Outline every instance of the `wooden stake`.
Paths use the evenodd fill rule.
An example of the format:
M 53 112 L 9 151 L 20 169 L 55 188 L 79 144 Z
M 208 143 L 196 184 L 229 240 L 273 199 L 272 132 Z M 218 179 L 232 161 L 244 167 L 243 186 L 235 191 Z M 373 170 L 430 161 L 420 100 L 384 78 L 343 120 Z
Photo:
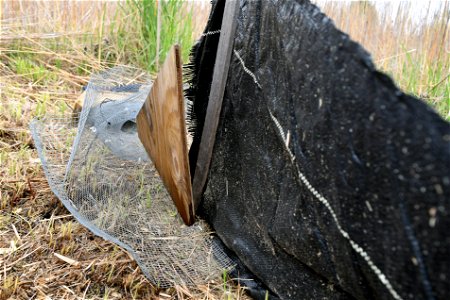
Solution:
M 196 209 L 199 205 L 208 174 L 217 130 L 228 72 L 233 47 L 234 35 L 237 24 L 237 18 L 239 10 L 239 5 L 240 1 L 231 0 L 226 1 L 222 23 L 220 36 L 213 74 L 206 116 L 200 144 L 198 157 L 197 159 L 193 181 L 193 197 Z

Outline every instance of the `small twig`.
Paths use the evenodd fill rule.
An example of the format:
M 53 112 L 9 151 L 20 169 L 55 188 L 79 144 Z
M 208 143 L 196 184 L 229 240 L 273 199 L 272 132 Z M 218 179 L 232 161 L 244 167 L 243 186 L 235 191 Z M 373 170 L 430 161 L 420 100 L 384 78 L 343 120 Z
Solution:
M 11 224 L 13 230 L 16 237 L 17 237 L 18 241 L 22 242 L 21 238 L 14 224 Z
M 387 60 L 389 60 L 406 54 L 411 53 L 416 51 L 418 49 L 412 49 L 407 51 L 406 51 L 396 55 L 391 56 L 377 60 L 376 63 L 378 64 Z
M 34 200 L 36 196 L 36 190 L 32 187 L 30 178 L 27 177 L 27 182 L 29 189 L 29 190 L 31 194 L 31 200 Z
M 70 214 L 66 215 L 63 215 L 54 217 L 51 219 L 52 221 L 65 218 L 72 217 L 74 216 Z M 49 219 L 42 219 L 44 220 L 40 220 L 40 222 L 48 222 L 51 220 Z
M 35 252 L 41 249 L 42 247 L 43 246 L 39 246 L 39 247 L 35 249 L 29 253 L 23 256 L 17 260 L 12 262 L 12 263 L 7 266 L 10 267 L 11 267 L 15 265 L 22 260 L 23 260 L 34 253 Z
M 55 252 L 54 251 L 54 256 L 63 261 L 69 264 L 70 265 L 78 267 L 82 264 L 80 262 L 70 258 L 62 255 Z
M 24 178 L 26 179 L 12 180 L 1 180 L 0 182 L 3 183 L 12 183 L 29 182 L 47 182 L 47 180 L 45 179 L 36 179 Z
M 89 280 L 86 288 L 83 294 L 83 295 L 82 299 L 84 300 L 86 296 L 86 295 L 91 283 L 91 281 Z
M 70 293 L 75 296 L 77 295 L 67 286 L 65 285 L 61 286 L 68 291 Z
M 432 87 L 431 87 L 430 91 L 432 91 L 445 81 L 450 77 L 450 73 L 448 73 L 444 78 Z

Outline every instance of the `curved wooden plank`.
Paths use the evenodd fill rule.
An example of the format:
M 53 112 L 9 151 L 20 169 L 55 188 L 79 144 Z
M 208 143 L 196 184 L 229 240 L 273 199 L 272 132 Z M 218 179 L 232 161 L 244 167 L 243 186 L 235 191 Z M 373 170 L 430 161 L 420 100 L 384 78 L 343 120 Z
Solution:
M 146 150 L 155 165 L 185 224 L 190 226 L 195 220 L 194 208 L 192 200 L 192 191 L 187 149 L 184 102 L 182 88 L 182 66 L 179 45 L 174 45 L 170 50 L 164 63 L 160 70 L 147 99 L 137 117 L 137 123 L 138 135 Z

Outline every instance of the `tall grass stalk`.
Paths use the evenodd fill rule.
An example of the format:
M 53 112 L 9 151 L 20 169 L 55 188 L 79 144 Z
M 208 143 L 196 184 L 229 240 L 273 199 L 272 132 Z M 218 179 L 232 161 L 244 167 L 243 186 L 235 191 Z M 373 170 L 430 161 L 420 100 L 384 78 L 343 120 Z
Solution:
M 156 71 L 158 62 L 164 61 L 166 53 L 175 42 L 181 45 L 183 60 L 186 61 L 194 40 L 193 32 L 192 11 L 192 6 L 188 5 L 182 0 L 159 1 L 149 0 L 127 0 L 122 7 L 125 13 L 126 21 L 121 20 L 117 20 L 117 28 L 112 28 L 114 31 L 111 35 L 119 47 L 121 53 L 129 63 L 140 67 L 146 69 L 152 73 Z M 158 28 L 158 5 L 160 8 L 160 25 Z

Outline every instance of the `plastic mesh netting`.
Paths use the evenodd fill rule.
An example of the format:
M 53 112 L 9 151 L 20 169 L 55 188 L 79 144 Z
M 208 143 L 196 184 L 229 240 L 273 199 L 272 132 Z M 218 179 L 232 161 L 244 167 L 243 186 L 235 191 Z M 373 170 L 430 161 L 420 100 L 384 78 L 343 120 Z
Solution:
M 83 109 L 77 118 L 70 116 L 47 116 L 32 121 L 31 129 L 49 184 L 53 191 L 78 221 L 98 235 L 119 245 L 129 251 L 136 260 L 147 277 L 155 284 L 163 288 L 179 284 L 189 285 L 203 283 L 222 273 L 224 269 L 232 269 L 232 262 L 216 245 L 210 229 L 204 221 L 199 220 L 192 226 L 188 227 L 184 225 L 153 164 L 147 155 L 137 136 L 135 118 L 151 88 L 151 80 L 145 73 L 129 68 L 115 68 L 104 73 L 93 76 L 87 87 Z

